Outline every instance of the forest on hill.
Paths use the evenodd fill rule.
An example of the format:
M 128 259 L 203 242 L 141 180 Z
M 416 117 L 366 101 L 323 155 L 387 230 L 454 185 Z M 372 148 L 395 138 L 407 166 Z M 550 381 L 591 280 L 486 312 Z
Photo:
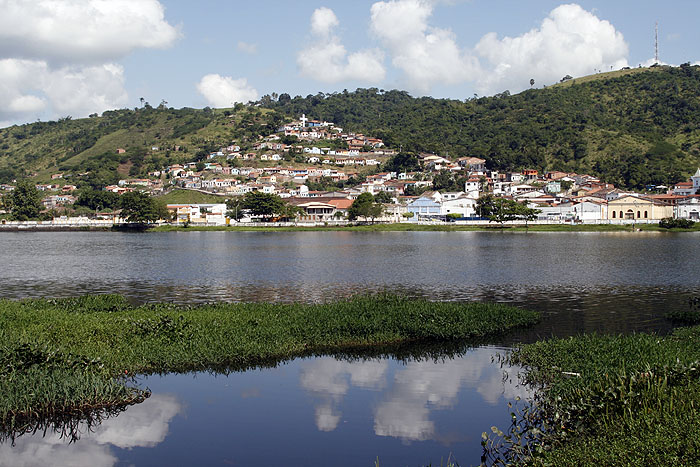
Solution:
M 534 169 L 572 171 L 597 175 L 616 185 L 639 189 L 651 184 L 669 184 L 685 179 L 700 165 L 700 67 L 686 64 L 679 67 L 656 67 L 571 80 L 545 89 L 531 89 L 513 96 L 507 91 L 492 97 L 473 97 L 463 101 L 425 97 L 414 98 L 404 91 L 385 91 L 375 88 L 291 98 L 283 93 L 276 99 L 264 96 L 260 104 L 292 116 L 306 113 L 311 118 L 332 121 L 347 129 L 362 131 L 381 138 L 389 145 L 416 152 L 427 151 L 450 157 L 475 156 L 485 158 L 490 168 L 500 170 Z
M 687 178 L 700 164 L 700 67 L 687 64 L 676 67 L 652 67 L 572 79 L 544 89 L 532 89 L 513 95 L 506 91 L 491 97 L 473 97 L 463 100 L 412 97 L 406 91 L 371 89 L 292 97 L 287 94 L 265 96 L 253 105 L 238 104 L 234 109 L 173 109 L 163 105 L 109 111 L 83 119 L 62 118 L 58 121 L 39 122 L 0 129 L 0 184 L 19 177 L 36 174 L 39 179 L 57 171 L 84 175 L 93 186 L 115 182 L 119 177 L 140 176 L 169 164 L 200 159 L 235 140 L 245 149 L 261 136 L 274 132 L 281 123 L 304 113 L 309 117 L 333 122 L 347 130 L 382 138 L 388 146 L 402 149 L 403 153 L 433 152 L 450 158 L 477 156 L 486 159 L 489 168 L 499 170 L 537 169 L 571 171 L 591 174 L 622 187 L 641 188 L 655 183 L 668 185 Z M 126 150 L 117 155 L 116 147 Z

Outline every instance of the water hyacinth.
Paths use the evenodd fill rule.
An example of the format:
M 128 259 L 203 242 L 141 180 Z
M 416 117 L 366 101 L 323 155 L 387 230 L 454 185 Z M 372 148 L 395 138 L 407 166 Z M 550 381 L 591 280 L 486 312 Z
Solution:
M 539 388 L 535 399 L 522 404 L 513 413 L 513 424 L 506 430 L 498 430 L 492 435 L 485 434 L 482 443 L 484 450 L 483 462 L 492 465 L 526 464 L 533 465 L 696 465 L 700 462 L 700 412 L 697 401 L 700 394 L 700 327 L 678 329 L 670 337 L 647 334 L 624 336 L 587 335 L 562 339 L 554 339 L 523 346 L 513 352 L 506 361 L 525 366 L 524 382 Z

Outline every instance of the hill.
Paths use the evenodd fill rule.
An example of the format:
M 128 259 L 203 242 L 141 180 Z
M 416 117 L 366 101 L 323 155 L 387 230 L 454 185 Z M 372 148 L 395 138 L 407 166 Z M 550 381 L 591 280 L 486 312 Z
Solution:
M 90 184 L 112 183 L 121 176 L 139 176 L 172 163 L 203 159 L 208 153 L 235 140 L 245 149 L 260 136 L 273 132 L 284 119 L 304 113 L 313 118 L 331 121 L 347 129 L 382 138 L 387 145 L 408 152 L 434 152 L 451 158 L 469 155 L 486 158 L 488 167 L 499 170 L 537 169 L 571 171 L 594 174 L 621 187 L 640 188 L 650 184 L 670 184 L 686 178 L 700 165 L 700 67 L 685 64 L 680 67 L 658 67 L 617 71 L 568 80 L 544 89 L 531 89 L 513 96 L 506 91 L 495 96 L 459 100 L 411 97 L 406 91 L 386 91 L 374 88 L 290 98 L 288 94 L 273 97 L 265 96 L 254 106 L 237 105 L 234 109 L 174 109 L 161 106 L 107 111 L 102 116 L 77 120 L 65 118 L 55 122 L 40 122 L 0 129 L 0 184 L 18 176 L 35 174 L 38 181 L 58 172 L 87 173 Z M 126 149 L 123 154 L 116 154 L 116 148 Z
M 22 176 L 35 175 L 36 181 L 47 181 L 53 173 L 87 174 L 88 182 L 95 185 L 114 183 L 121 177 L 141 176 L 170 164 L 203 159 L 212 151 L 229 144 L 233 141 L 256 141 L 259 135 L 275 131 L 283 118 L 274 111 L 240 105 L 233 109 L 174 109 L 161 106 L 154 108 L 146 104 L 143 108 L 106 111 L 101 116 L 84 119 L 63 118 L 58 121 L 39 122 L 0 129 L 0 183 Z
M 654 183 L 670 184 L 686 178 L 700 165 L 700 67 L 685 64 L 680 67 L 658 67 L 618 71 L 569 80 L 549 88 L 528 90 L 516 95 L 505 92 L 492 97 L 471 98 L 464 101 L 428 98 L 414 98 L 404 91 L 383 91 L 376 88 L 291 99 L 283 95 L 275 102 L 263 97 L 266 106 L 288 114 L 306 113 L 314 118 L 330 120 L 349 129 L 365 131 L 407 151 L 428 151 L 451 156 L 475 156 L 486 158 L 489 168 L 501 170 L 530 168 L 591 173 L 617 185 L 638 188 Z

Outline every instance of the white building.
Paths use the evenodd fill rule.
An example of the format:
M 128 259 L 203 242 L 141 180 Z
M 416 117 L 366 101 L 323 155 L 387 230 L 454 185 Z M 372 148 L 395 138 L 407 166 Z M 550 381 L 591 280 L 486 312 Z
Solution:
M 675 209 L 675 217 L 683 219 L 689 219 L 697 222 L 700 221 L 700 197 L 696 196 L 691 196 L 687 198 L 679 200 Z
M 477 199 L 472 198 L 462 195 L 456 198 L 444 199 L 441 204 L 441 215 L 458 214 L 462 217 L 472 217 L 476 215 L 476 211 Z
M 226 212 L 227 208 L 225 203 L 218 203 L 216 204 L 182 204 L 184 205 L 171 204 L 167 205 L 167 209 L 172 213 L 177 224 L 186 223 L 201 223 L 221 225 L 226 225 Z

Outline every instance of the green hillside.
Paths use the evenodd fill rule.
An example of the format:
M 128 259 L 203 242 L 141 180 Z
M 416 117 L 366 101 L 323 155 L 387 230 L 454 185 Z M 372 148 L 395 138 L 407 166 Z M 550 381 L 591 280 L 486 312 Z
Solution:
M 511 95 L 507 91 L 492 97 L 470 98 L 464 101 L 426 97 L 415 98 L 403 91 L 386 91 L 375 88 L 291 98 L 288 94 L 263 97 L 257 106 L 238 105 L 233 109 L 170 109 L 163 106 L 109 111 L 96 118 L 35 123 L 0 129 L 0 183 L 35 173 L 38 182 L 57 172 L 85 174 L 91 184 L 112 183 L 120 177 L 139 176 L 168 164 L 201 159 L 210 151 L 237 141 L 245 150 L 260 136 L 273 131 L 285 119 L 305 113 L 308 117 L 332 121 L 348 130 L 360 131 L 383 139 L 391 147 L 402 148 L 404 152 L 433 152 L 453 158 L 469 155 L 485 158 L 490 169 L 507 170 L 530 168 L 591 173 L 617 185 L 640 189 L 649 184 L 670 184 L 686 178 L 700 165 L 700 67 L 685 65 L 676 68 L 666 67 L 624 70 L 568 80 L 556 85 Z M 117 155 L 116 148 L 126 149 L 126 153 Z
M 211 151 L 229 144 L 233 141 L 256 141 L 259 135 L 275 131 L 282 118 L 273 111 L 240 105 L 235 109 L 176 109 L 145 107 L 132 110 L 126 109 L 103 112 L 103 116 L 76 120 L 65 118 L 58 121 L 40 122 L 0 129 L 0 182 L 6 182 L 14 178 L 35 174 L 37 181 L 49 180 L 51 174 L 62 172 L 77 174 L 86 173 L 96 184 L 113 183 L 121 177 L 141 176 L 169 164 L 202 159 Z M 121 154 L 116 153 L 119 148 L 126 150 Z
M 374 88 L 347 92 L 292 98 L 283 94 L 276 102 L 264 97 L 267 107 L 291 114 L 305 113 L 313 118 L 331 120 L 345 128 L 365 131 L 407 151 L 428 151 L 451 156 L 473 155 L 485 158 L 490 168 L 503 170 L 531 168 L 592 173 L 618 185 L 640 188 L 651 183 L 671 183 L 684 179 L 700 165 L 700 67 L 685 65 L 676 68 L 665 67 L 625 70 L 569 80 L 548 88 L 528 90 L 516 95 L 505 92 L 492 97 L 470 98 L 463 102 L 455 100 L 412 97 L 404 91 L 385 91 Z

